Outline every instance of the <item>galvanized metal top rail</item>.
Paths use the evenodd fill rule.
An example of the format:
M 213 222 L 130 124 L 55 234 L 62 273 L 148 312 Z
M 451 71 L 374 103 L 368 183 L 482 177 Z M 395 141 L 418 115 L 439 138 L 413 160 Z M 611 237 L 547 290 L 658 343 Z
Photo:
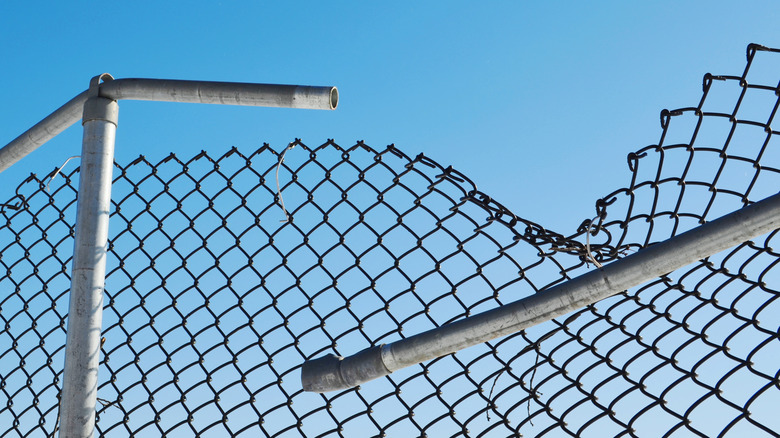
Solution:
M 106 81 L 99 84 L 99 96 L 114 100 L 137 100 L 275 107 L 334 110 L 337 106 L 339 97 L 337 88 L 332 86 L 306 86 L 221 82 L 126 78 Z M 89 96 L 88 91 L 84 91 L 69 101 L 5 146 L 0 151 L 0 173 L 81 119 L 84 104 Z

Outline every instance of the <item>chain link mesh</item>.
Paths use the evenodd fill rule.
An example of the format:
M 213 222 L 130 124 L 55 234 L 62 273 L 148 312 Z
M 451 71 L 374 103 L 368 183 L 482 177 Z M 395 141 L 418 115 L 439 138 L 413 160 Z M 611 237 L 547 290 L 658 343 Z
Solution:
M 478 189 L 466 176 L 423 155 L 412 158 L 392 145 L 380 152 L 360 142 L 346 149 L 331 141 L 312 149 L 296 139 L 281 155 L 266 145 L 247 155 L 235 148 L 215 159 L 204 152 L 184 161 L 173 154 L 155 164 L 142 157 L 125 166 L 115 165 L 97 425 L 100 435 L 128 436 L 778 436 L 780 312 L 774 232 L 553 321 L 410 368 L 350 390 L 323 395 L 301 391 L 300 364 L 327 353 L 343 355 L 403 338 L 538 292 L 606 263 L 777 192 L 780 182 L 780 148 L 775 120 L 779 99 L 777 50 L 749 45 L 747 66 L 742 76 L 704 76 L 704 95 L 696 107 L 661 112 L 661 141 L 628 155 L 631 183 L 597 201 L 595 219 L 586 219 L 575 233 L 560 234 L 517 216 Z M 0 210 L 0 411 L 1 436 L 51 436 L 56 432 L 65 340 L 78 171 L 61 172 L 46 190 L 48 178 L 28 177 Z

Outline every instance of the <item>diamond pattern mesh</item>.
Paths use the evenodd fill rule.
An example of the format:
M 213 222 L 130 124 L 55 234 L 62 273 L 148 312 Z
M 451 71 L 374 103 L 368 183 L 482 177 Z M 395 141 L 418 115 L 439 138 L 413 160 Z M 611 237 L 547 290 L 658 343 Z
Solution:
M 123 436 L 778 436 L 780 318 L 775 232 L 534 328 L 403 370 L 357 388 L 323 395 L 301 391 L 300 364 L 327 353 L 344 355 L 403 338 L 538 292 L 606 263 L 776 193 L 780 182 L 780 142 L 775 118 L 779 100 L 776 50 L 751 44 L 742 76 L 705 76 L 703 97 L 697 106 L 662 112 L 660 142 L 628 155 L 630 183 L 597 201 L 595 215 L 572 233 L 557 233 L 517 216 L 482 192 L 464 175 L 421 154 L 412 158 L 393 145 L 378 151 L 361 142 L 345 149 L 332 141 L 312 148 L 296 140 L 281 155 L 266 145 L 248 154 L 234 148 L 219 158 L 204 153 L 185 159 L 172 155 L 155 164 L 143 157 L 115 168 L 97 425 L 100 435 Z M 56 432 L 63 361 L 78 171 L 60 173 L 45 190 L 49 179 L 31 175 L 2 206 L 0 225 L 0 410 L 1 436 L 49 436 Z

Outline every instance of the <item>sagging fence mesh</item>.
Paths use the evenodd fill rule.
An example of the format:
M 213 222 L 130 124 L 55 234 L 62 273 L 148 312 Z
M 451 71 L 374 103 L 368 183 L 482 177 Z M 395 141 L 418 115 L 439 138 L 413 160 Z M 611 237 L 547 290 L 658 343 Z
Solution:
M 777 67 L 777 50 L 750 45 L 746 70 L 741 76 L 705 76 L 703 97 L 696 107 L 663 112 L 661 141 L 628 156 L 631 184 L 598 200 L 595 214 L 572 233 L 556 233 L 516 216 L 482 192 L 464 175 L 421 154 L 413 158 L 392 145 L 378 152 L 362 142 L 345 149 L 331 141 L 313 149 L 296 140 L 281 155 L 266 145 L 248 155 L 235 149 L 218 158 L 203 152 L 185 161 L 173 155 L 155 164 L 143 158 L 115 168 L 97 425 L 102 436 L 149 436 L 778 436 L 780 309 L 776 232 L 529 330 L 403 370 L 357 388 L 323 395 L 301 391 L 300 368 L 303 361 L 330 353 L 344 355 L 409 336 L 544 290 L 579 274 L 773 194 L 780 188 L 780 131 L 773 124 L 780 94 Z M 0 436 L 50 436 L 56 431 L 64 352 L 78 169 L 51 180 L 30 175 L 1 210 L 0 234 Z

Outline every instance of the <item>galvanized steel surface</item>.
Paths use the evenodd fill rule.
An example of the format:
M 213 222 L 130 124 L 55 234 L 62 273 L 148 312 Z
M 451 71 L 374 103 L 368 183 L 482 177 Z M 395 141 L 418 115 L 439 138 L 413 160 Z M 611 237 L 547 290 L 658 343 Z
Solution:
M 301 363 L 328 354 L 342 355 L 393 342 L 544 291 L 593 269 L 593 259 L 604 265 L 779 192 L 780 169 L 776 115 L 778 71 L 762 67 L 780 54 L 750 45 L 746 72 L 735 76 L 705 76 L 703 100 L 694 107 L 662 112 L 661 140 L 628 156 L 628 184 L 600 199 L 578 229 L 562 234 L 517 216 L 474 186 L 467 176 L 424 155 L 408 156 L 394 145 L 377 151 L 362 142 L 344 148 L 331 141 L 314 148 L 295 141 L 279 166 L 279 154 L 267 145 L 249 153 L 234 149 L 219 157 L 207 154 L 115 165 L 102 355 L 97 410 L 97 433 L 113 436 L 577 436 L 778 436 L 780 421 L 775 412 L 780 399 L 777 358 L 780 353 L 780 259 L 777 230 L 567 315 L 501 338 L 401 370 L 368 384 L 329 394 L 306 393 L 300 386 Z M 77 170 L 60 173 L 46 192 L 47 176 L 30 176 L 0 210 L 0 290 L 9 291 L 0 302 L 0 424 L 11 424 L 8 436 L 50 435 L 55 427 L 59 392 Z M 282 195 L 290 218 L 281 210 Z
M 101 87 L 100 95 L 116 100 L 134 100 L 254 106 L 330 110 L 336 109 L 338 102 L 338 92 L 336 87 L 304 86 L 224 82 L 218 82 L 125 78 L 106 83 Z
M 303 390 L 318 392 L 343 390 L 387 375 L 397 370 L 439 357 L 522 330 L 581 309 L 616 294 L 644 283 L 780 228 L 780 193 L 771 197 L 625 257 L 544 291 L 519 300 L 392 343 L 368 349 L 345 358 L 329 356 L 305 362 L 302 367 L 301 379 Z
M 338 104 L 338 92 L 337 87 L 303 86 L 222 82 L 124 78 L 113 80 L 100 84 L 99 96 L 114 100 L 137 100 L 259 106 L 334 110 Z M 81 119 L 83 106 L 87 99 L 89 92 L 85 90 L 15 139 L 0 149 L 0 173 Z
M 100 352 L 104 289 L 108 241 L 115 140 L 117 126 L 118 106 L 116 101 L 94 96 L 89 98 L 85 104 L 83 116 L 84 121 L 78 197 L 79 198 L 75 231 L 66 343 L 62 390 L 60 404 L 60 437 L 90 437 L 94 435 Z

